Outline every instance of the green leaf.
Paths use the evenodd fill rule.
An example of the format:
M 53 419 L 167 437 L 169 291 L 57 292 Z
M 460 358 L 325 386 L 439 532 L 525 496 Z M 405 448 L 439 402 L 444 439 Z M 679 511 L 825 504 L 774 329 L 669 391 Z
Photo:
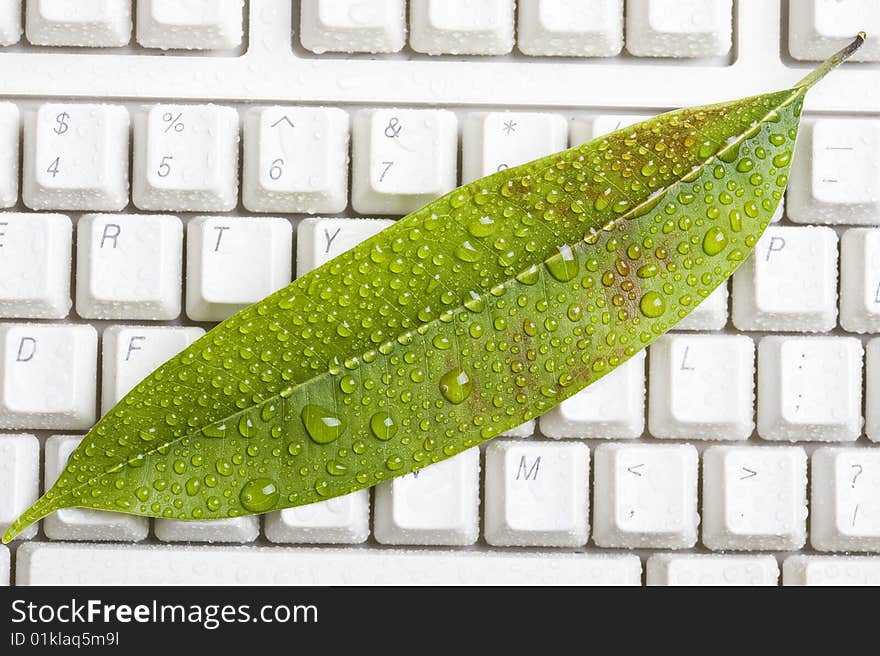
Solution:
M 445 459 L 541 414 L 609 372 L 675 325 L 747 259 L 784 193 L 806 90 L 859 46 L 862 36 L 792 89 L 726 103 L 671 112 L 575 148 L 491 175 L 455 190 L 276 293 L 228 319 L 147 377 L 87 434 L 55 485 L 7 530 L 4 542 L 51 511 L 74 506 L 188 520 L 261 513 L 340 496 Z

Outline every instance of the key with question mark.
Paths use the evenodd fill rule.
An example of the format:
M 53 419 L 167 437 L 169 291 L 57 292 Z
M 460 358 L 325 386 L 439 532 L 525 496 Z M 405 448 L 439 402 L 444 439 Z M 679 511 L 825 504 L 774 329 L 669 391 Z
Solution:
M 859 464 L 854 464 L 850 466 L 854 473 L 851 484 L 851 486 L 854 490 L 856 483 L 857 479 L 860 477 L 863 471 L 863 466 Z

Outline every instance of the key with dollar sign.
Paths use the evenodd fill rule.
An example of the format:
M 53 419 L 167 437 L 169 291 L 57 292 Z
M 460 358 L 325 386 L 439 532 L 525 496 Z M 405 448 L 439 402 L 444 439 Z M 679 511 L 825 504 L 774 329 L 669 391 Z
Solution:
M 24 133 L 23 202 L 31 209 L 44 210 L 118 211 L 128 204 L 128 191 L 129 117 L 126 109 L 118 105 L 45 104 L 26 116 Z
M 53 130 L 57 135 L 61 135 L 65 133 L 69 130 L 69 124 L 68 122 L 71 117 L 66 111 L 64 111 L 57 114 L 55 118 L 56 124 L 53 128 Z

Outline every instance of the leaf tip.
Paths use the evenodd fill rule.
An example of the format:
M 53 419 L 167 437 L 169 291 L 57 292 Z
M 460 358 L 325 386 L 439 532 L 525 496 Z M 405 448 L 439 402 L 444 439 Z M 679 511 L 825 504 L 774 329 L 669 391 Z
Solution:
M 795 85 L 795 88 L 806 90 L 810 88 L 823 78 L 830 72 L 848 59 L 863 45 L 867 38 L 867 31 L 860 31 L 854 39 L 850 43 L 823 62 L 814 70 Z

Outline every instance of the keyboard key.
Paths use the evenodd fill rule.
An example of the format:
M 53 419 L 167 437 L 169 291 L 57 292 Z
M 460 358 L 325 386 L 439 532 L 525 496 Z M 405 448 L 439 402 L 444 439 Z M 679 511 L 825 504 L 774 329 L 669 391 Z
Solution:
M 806 488 L 807 473 L 806 454 L 801 447 L 712 446 L 703 453 L 703 487 L 702 502 L 703 518 L 702 543 L 711 550 L 798 550 L 805 544 L 807 511 Z
M 0 586 L 6 586 L 11 585 L 11 559 L 8 547 L 0 545 Z
M 692 445 L 638 445 L 604 444 L 595 449 L 594 514 L 593 541 L 600 547 L 650 548 L 690 548 L 696 543 L 699 518 L 697 507 L 698 453 Z
M 81 217 L 77 225 L 77 313 L 83 318 L 116 319 L 169 320 L 179 317 L 181 306 L 182 238 L 182 222 L 175 216 L 113 215 L 88 214 Z
M 517 46 L 525 55 L 548 56 L 609 57 L 620 53 L 623 43 L 623 0 L 597 0 L 587 3 L 577 0 L 519 0 L 518 8 Z
M 767 229 L 757 245 L 753 256 L 746 260 L 733 276 L 733 324 L 740 330 L 764 330 L 806 332 L 829 331 L 835 327 L 837 316 L 837 235 L 832 229 L 825 227 L 771 227 Z
M 530 420 L 512 429 L 501 434 L 502 437 L 514 437 L 523 438 L 530 437 L 535 433 L 536 421 L 534 420 Z
M 555 153 L 566 148 L 568 127 L 566 119 L 558 114 L 491 112 L 470 114 L 465 121 L 463 131 L 463 155 L 462 172 L 463 182 L 467 183 L 484 176 Z
M 779 567 L 775 557 L 767 555 L 726 555 L 672 554 L 654 554 L 646 561 L 646 582 L 648 586 L 693 586 L 697 585 L 714 586 L 777 586 L 779 577 Z
M 410 46 L 414 51 L 431 55 L 451 54 L 456 55 L 502 55 L 511 52 L 514 41 L 514 0 L 484 0 L 477 4 L 470 0 L 410 0 Z
M 73 2 L 66 0 L 27 0 L 26 35 L 29 42 L 34 45 L 53 46 L 120 47 L 129 44 L 132 29 L 131 8 L 131 0 L 80 0 Z
M 242 196 L 244 206 L 254 212 L 327 213 L 343 212 L 348 203 L 348 176 L 349 118 L 346 112 L 333 108 L 289 107 L 271 107 L 250 110 L 244 123 L 245 139 Z
M 850 42 L 855 34 L 864 29 L 870 37 L 861 48 L 853 54 L 852 61 L 880 61 L 880 42 L 875 38 L 880 30 L 880 7 L 875 0 L 800 0 L 789 4 L 789 49 L 791 56 L 798 60 L 817 61 L 823 60 Z
M 22 31 L 21 17 L 22 13 L 22 0 L 0 0 L 0 46 L 7 46 L 15 44 L 19 42 Z
M 154 523 L 154 530 L 157 539 L 164 542 L 196 542 L 219 543 L 246 543 L 254 541 L 259 535 L 260 528 L 259 517 L 254 515 L 206 521 L 186 521 L 167 519 L 156 519 Z
M 866 418 L 865 431 L 869 439 L 875 442 L 880 442 L 880 338 L 874 338 L 866 345 L 866 388 L 865 392 L 866 404 Z
M 646 120 L 652 118 L 652 114 L 622 114 L 614 115 L 611 114 L 577 118 L 572 121 L 571 132 L 571 146 L 579 145 L 618 130 Z
M 846 331 L 859 333 L 872 332 L 880 332 L 880 229 L 853 228 L 846 231 L 841 240 L 841 279 L 840 324 Z
M 369 536 L 369 490 L 360 490 L 353 493 L 319 502 L 266 514 L 265 525 L 265 535 L 270 542 L 280 543 L 358 544 L 366 541 Z
M 640 351 L 628 361 L 586 388 L 567 399 L 540 418 L 540 430 L 545 436 L 553 438 L 639 438 L 644 430 L 645 384 L 645 351 Z
M 55 214 L 13 213 L 0 213 L 0 318 L 66 318 L 71 307 L 70 286 L 72 228 L 70 219 L 66 216 Z
M 27 543 L 18 548 L 16 560 L 16 581 L 18 585 L 110 584 L 123 585 L 145 584 L 204 585 L 242 584 L 335 585 L 379 584 L 386 585 L 476 584 L 607 585 L 639 585 L 641 581 L 641 562 L 637 556 L 550 552 L 524 552 L 453 550 L 341 549 L 233 547 L 171 547 L 147 545 L 104 545 Z
M 731 440 L 746 440 L 753 432 L 755 348 L 751 338 L 741 335 L 694 335 L 666 334 L 650 346 L 650 376 L 649 431 L 653 437 L 679 439 Z
M 728 315 L 728 287 L 726 282 L 718 287 L 697 305 L 686 317 L 675 324 L 675 330 L 703 330 L 707 331 L 720 330 L 726 326 Z
M 833 119 L 829 118 L 807 122 L 802 126 L 798 146 L 795 151 L 788 194 L 788 217 L 796 223 L 855 224 L 880 224 L 880 162 L 876 155 L 880 148 L 880 119 Z
M 811 521 L 810 536 L 812 548 L 821 551 L 863 551 L 880 552 L 880 449 L 836 448 L 824 447 L 813 452 L 811 474 Z
M 842 556 L 811 556 L 796 555 L 786 558 L 783 564 L 783 586 L 845 586 L 866 585 L 875 586 L 880 585 L 880 557 Z
M 627 0 L 626 25 L 626 48 L 633 55 L 643 57 L 665 57 L 682 58 L 711 57 L 725 55 L 730 51 L 732 39 L 732 0 Z
M 16 518 L 36 501 L 39 495 L 40 471 L 40 444 L 34 435 L 0 435 L 0 489 L 4 490 L 0 498 L 0 532 L 4 532 Z M 36 524 L 27 528 L 17 539 L 25 540 L 33 538 L 38 530 Z M 0 584 L 2 584 L 2 575 L 0 575 Z
M 149 522 L 147 518 L 127 514 L 79 508 L 66 508 L 48 515 L 43 521 L 44 534 L 51 540 L 117 541 L 134 542 L 146 539 L 149 529 Z M 44 483 L 46 491 L 53 485 L 63 470 L 70 456 L 81 442 L 83 437 L 68 435 L 56 435 L 46 439 L 45 450 L 45 462 Z
M 135 122 L 134 175 L 132 198 L 135 205 L 142 210 L 177 211 L 228 211 L 234 209 L 238 201 L 238 114 L 233 108 L 211 105 L 156 105 L 147 111 L 136 114 Z
M 761 340 L 758 349 L 758 435 L 767 440 L 810 441 L 854 441 L 862 434 L 862 364 L 863 350 L 860 340 L 852 337 L 793 337 L 769 336 Z
M 24 161 L 22 197 L 25 205 L 33 209 L 89 210 L 106 211 L 122 210 L 129 202 L 129 116 L 125 107 L 114 105 L 82 104 L 44 104 L 35 112 L 27 112 L 24 124 Z
M 90 325 L 0 324 L 0 428 L 27 429 L 88 429 L 95 423 L 97 350 L 97 332 Z
M 479 482 L 480 460 L 479 449 L 473 448 L 419 471 L 376 485 L 374 507 L 374 537 L 381 544 L 443 545 L 469 545 L 475 543 L 479 535 Z
M 186 314 L 193 321 L 220 321 L 290 283 L 292 272 L 292 227 L 286 219 L 263 217 L 197 217 L 187 224 L 187 249 Z
M 557 443 L 542 441 L 498 440 L 490 443 L 486 451 L 486 465 L 484 535 L 487 542 L 494 546 L 561 546 L 576 547 L 584 545 L 588 539 L 589 493 L 589 448 L 581 443 Z
M 451 111 L 443 110 L 378 109 L 361 111 L 356 114 L 353 125 L 352 204 L 355 211 L 362 214 L 381 214 L 402 215 L 414 210 L 455 187 L 457 174 L 457 119 Z
M 237 48 L 242 44 L 243 24 L 243 0 L 137 0 L 137 40 L 140 45 L 149 48 L 201 50 L 217 50 Z
M 391 53 L 400 51 L 405 44 L 406 32 L 406 13 L 404 0 L 302 0 L 300 11 L 300 36 L 303 47 L 317 54 L 328 52 L 365 53 Z
M 19 153 L 19 111 L 16 105 L 4 102 L 0 104 L 0 207 L 7 208 L 15 206 L 18 199 Z
M 297 276 L 301 276 L 322 265 L 393 224 L 392 220 L 374 219 L 363 219 L 307 218 L 299 222 L 297 229 Z
M 132 326 L 111 326 L 105 330 L 102 336 L 102 413 L 105 414 L 117 403 L 137 384 L 160 365 L 179 353 L 206 332 L 202 329 L 195 327 L 164 326 L 160 327 Z

